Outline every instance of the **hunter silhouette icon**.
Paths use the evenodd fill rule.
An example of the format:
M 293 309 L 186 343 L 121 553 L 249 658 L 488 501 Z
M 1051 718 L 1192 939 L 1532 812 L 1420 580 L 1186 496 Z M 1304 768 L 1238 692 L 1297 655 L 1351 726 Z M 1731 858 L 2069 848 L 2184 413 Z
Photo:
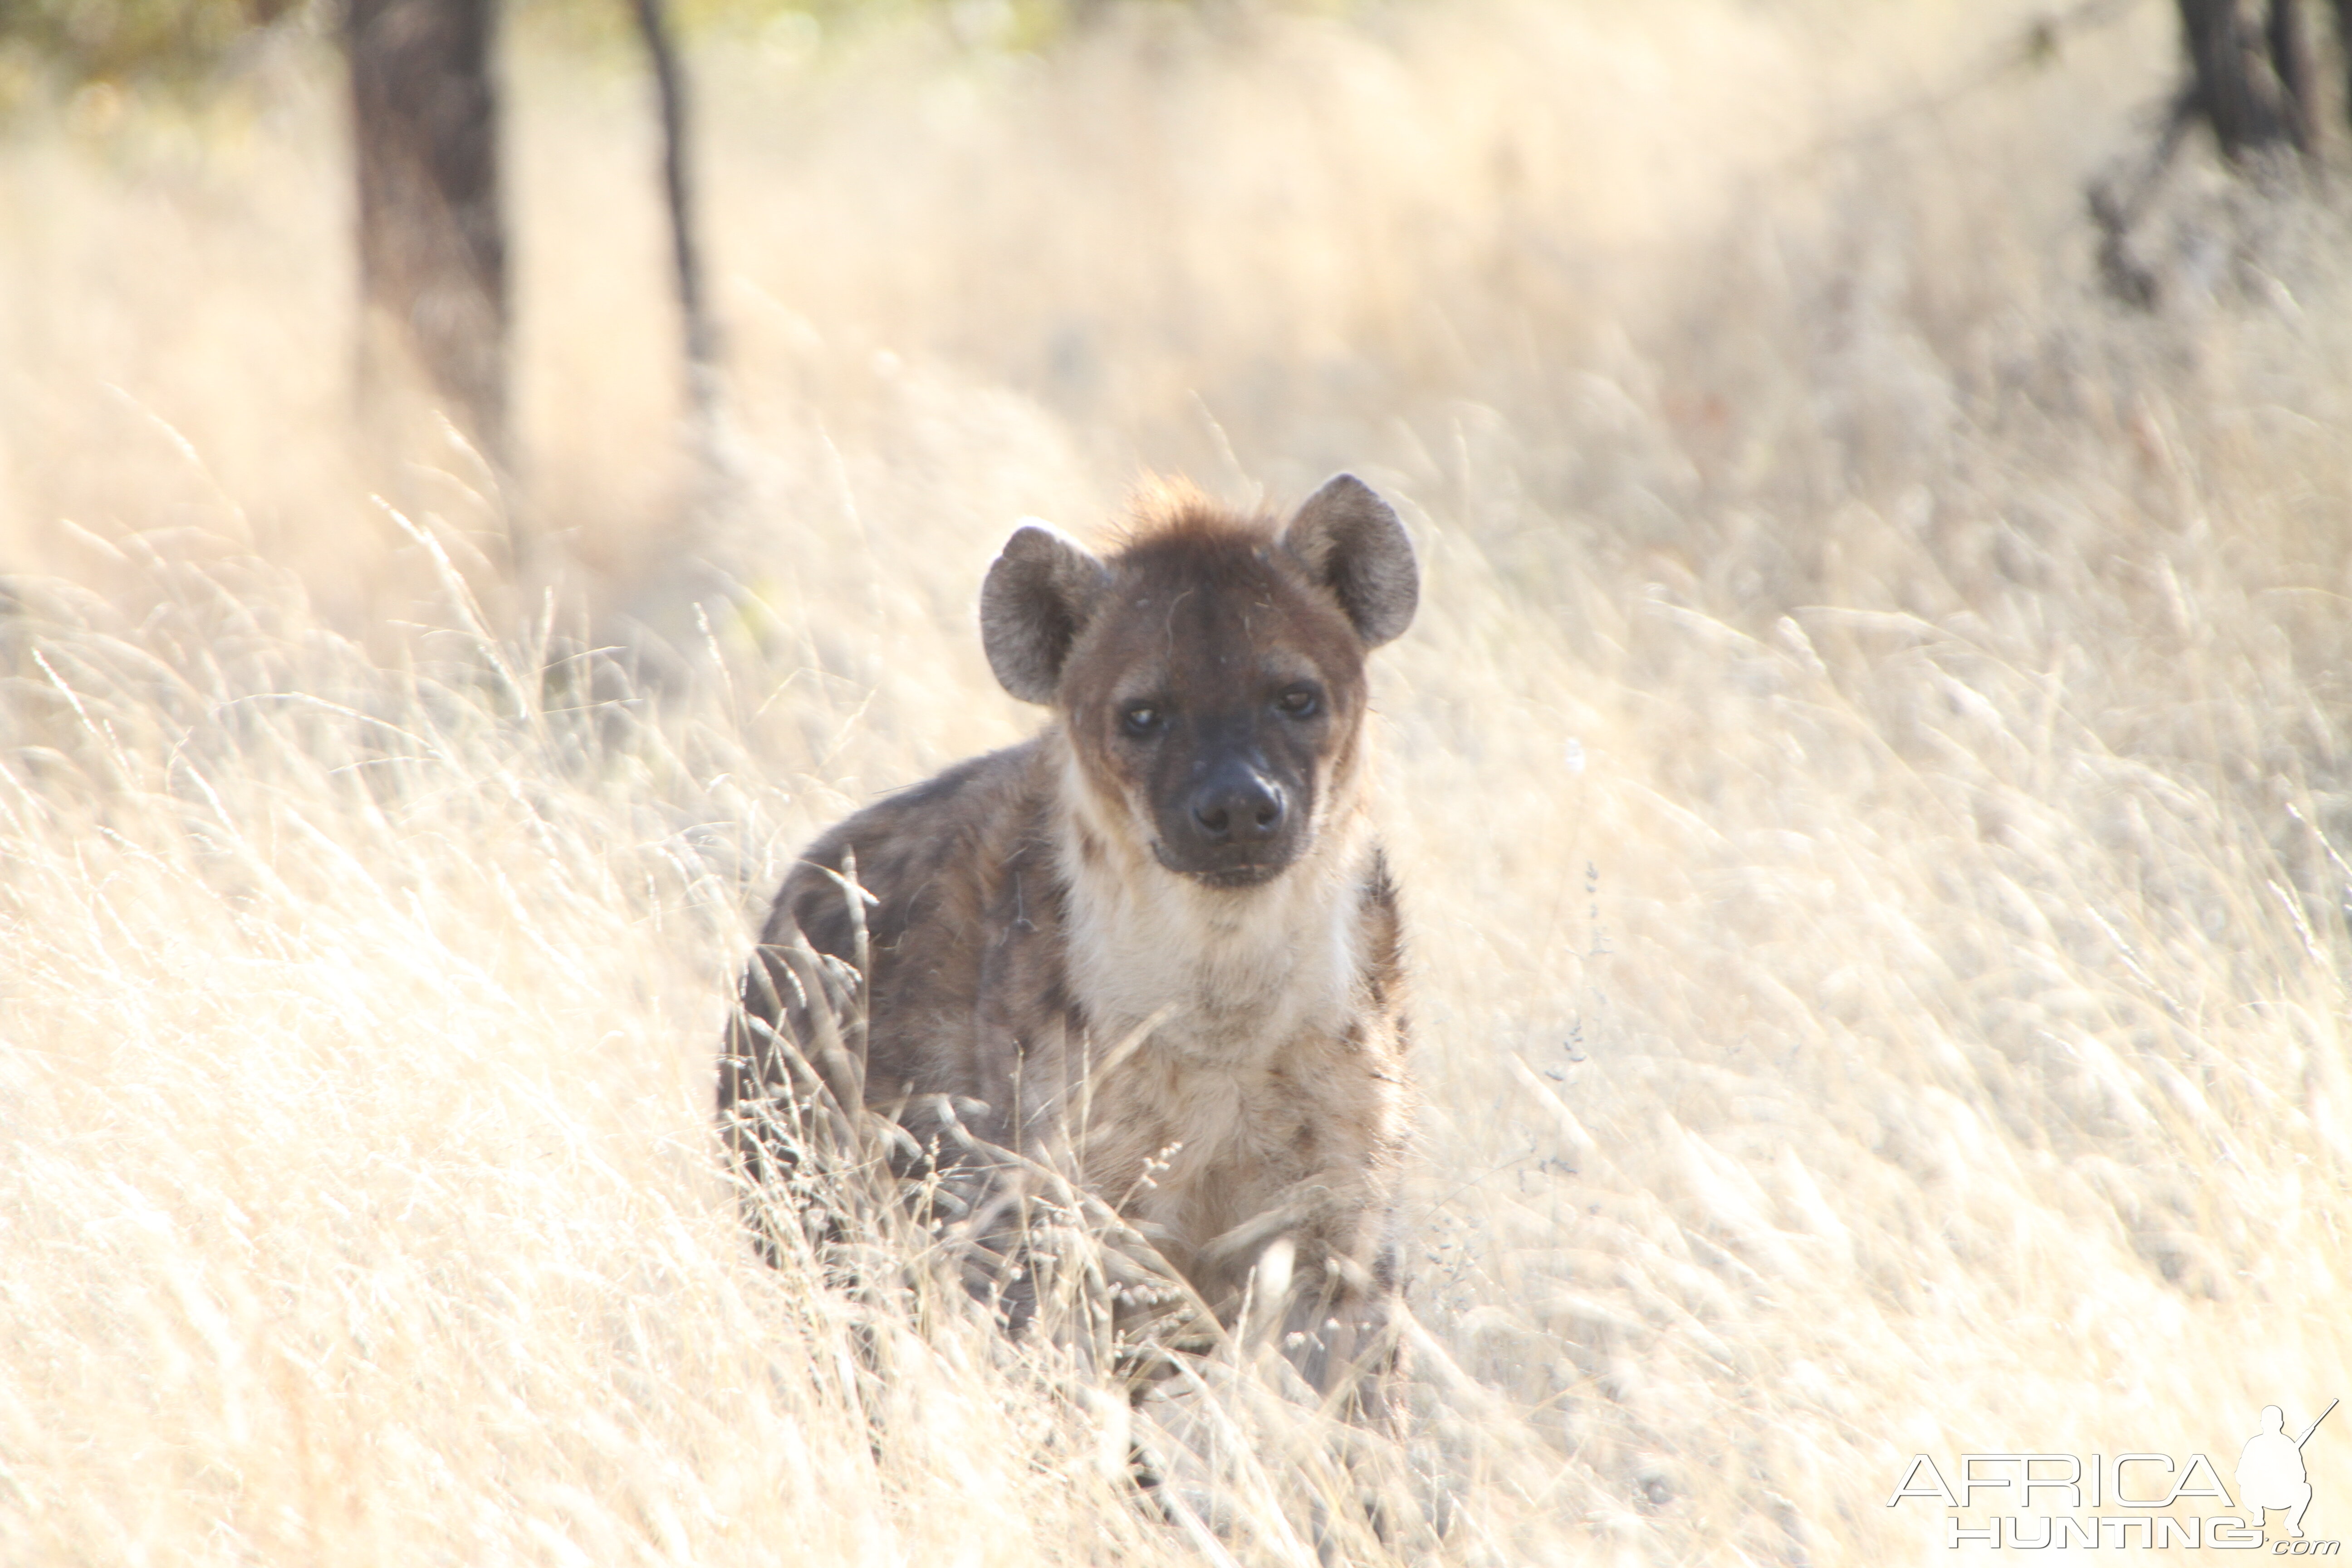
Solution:
M 2338 1401 L 2333 1401 L 2296 1440 L 2285 1435 L 2284 1411 L 2275 1404 L 2263 1407 L 2263 1430 L 2246 1443 L 2236 1474 L 2246 1504 L 2263 1510 L 2263 1518 L 2271 1509 L 2288 1510 L 2287 1537 L 2302 1539 L 2301 1521 L 2313 1496 L 2301 1451 L 2304 1446 Z

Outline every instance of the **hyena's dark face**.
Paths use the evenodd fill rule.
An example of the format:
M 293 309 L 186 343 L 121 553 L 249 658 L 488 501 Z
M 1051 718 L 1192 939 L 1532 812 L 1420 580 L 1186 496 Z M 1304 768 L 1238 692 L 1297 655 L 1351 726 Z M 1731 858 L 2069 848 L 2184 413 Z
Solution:
M 1118 803 L 1162 866 L 1215 887 L 1242 887 L 1265 881 L 1289 866 L 1309 843 L 1318 819 L 1318 788 L 1351 762 L 1365 697 L 1362 648 L 1342 614 L 1280 570 L 1268 542 L 1227 541 L 1209 549 L 1174 539 L 1122 558 L 1063 686 L 1075 751 L 1098 799 Z
M 1087 788 L 1105 816 L 1149 849 L 1161 866 L 1213 888 L 1248 888 L 1274 879 L 1307 851 L 1335 797 L 1352 788 L 1366 694 L 1364 653 L 1404 629 L 1417 597 L 1417 572 L 1410 544 L 1392 511 L 1362 484 L 1345 475 L 1325 486 L 1282 531 L 1197 503 L 1162 521 L 1106 564 L 1049 531 L 1024 528 L 1008 545 L 983 590 L 983 631 L 992 666 L 1012 692 L 1060 708 Z

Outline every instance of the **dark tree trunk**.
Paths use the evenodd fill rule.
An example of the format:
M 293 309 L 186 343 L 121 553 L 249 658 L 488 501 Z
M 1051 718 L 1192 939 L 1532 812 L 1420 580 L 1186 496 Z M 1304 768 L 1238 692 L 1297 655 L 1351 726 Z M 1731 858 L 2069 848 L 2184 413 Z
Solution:
M 358 245 L 363 315 L 361 360 L 363 397 L 379 399 L 398 359 L 411 359 L 461 429 L 500 473 L 507 469 L 509 435 L 506 379 L 509 308 L 498 150 L 497 101 L 489 69 L 496 0 L 346 0 L 346 42 L 350 59 L 358 184 Z
M 2271 0 L 2267 31 L 2272 70 L 2277 85 L 2286 134 L 2297 149 L 2307 155 L 2315 154 L 2318 145 L 2317 85 L 2309 35 L 2303 13 L 2303 0 Z
M 725 481 L 719 427 L 718 340 L 706 298 L 697 233 L 688 132 L 686 81 L 668 26 L 666 0 L 633 0 L 636 21 L 654 68 L 663 139 L 663 176 L 671 230 L 675 286 L 680 311 L 691 436 L 708 503 Z
M 2107 289 L 2121 300 L 2143 309 L 2154 306 L 2160 291 L 2159 276 L 2135 254 L 2131 234 L 2154 198 L 2179 146 L 2200 121 L 2210 127 L 2224 160 L 2240 166 L 2263 150 L 2289 144 L 2315 165 L 2322 152 L 2321 96 L 2316 58 L 2302 0 L 2176 0 L 2191 74 L 2167 113 L 2158 143 L 2137 169 L 2102 176 L 2088 190 L 2090 214 L 2101 231 L 2099 263 Z M 2333 0 L 2347 76 L 2346 107 L 2352 111 L 2352 0 Z
M 2177 0 L 2194 80 L 2190 111 L 2211 127 L 2223 156 L 2234 163 L 2256 150 L 2285 143 L 2315 156 L 2319 139 L 2318 93 L 2314 53 L 2301 0 Z M 2339 17 L 2352 28 L 2352 0 L 2334 0 Z
M 2335 0 L 2335 6 L 2339 62 L 2345 70 L 2343 104 L 2348 122 L 2352 122 L 2352 0 Z
M 2275 142 L 2284 134 L 2284 123 L 2260 89 L 2255 66 L 2265 43 L 2263 33 L 2250 25 L 2242 0 L 2179 0 L 2184 38 L 2194 76 L 2197 111 L 2211 126 L 2224 155 L 2234 161 L 2249 150 Z
M 708 316 L 695 227 L 693 191 L 688 146 L 686 88 L 670 35 L 664 0 L 633 0 L 637 23 L 654 68 L 663 137 L 664 184 L 672 232 L 674 268 L 689 374 L 698 383 L 706 382 L 716 357 L 715 336 Z M 693 395 L 698 410 L 708 402 L 708 387 L 696 385 Z

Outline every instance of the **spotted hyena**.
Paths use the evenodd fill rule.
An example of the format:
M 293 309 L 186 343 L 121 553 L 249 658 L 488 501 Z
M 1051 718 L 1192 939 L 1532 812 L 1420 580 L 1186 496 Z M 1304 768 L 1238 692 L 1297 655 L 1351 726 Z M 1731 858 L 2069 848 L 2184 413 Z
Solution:
M 892 1119 L 902 1149 L 1009 1152 L 995 1169 L 1057 1169 L 1121 1215 L 1225 1322 L 1234 1321 L 1247 1290 L 1286 1300 L 1286 1343 L 1318 1387 L 1374 1355 L 1398 1279 L 1393 1210 L 1411 1112 L 1397 894 L 1370 822 L 1366 654 L 1405 630 L 1418 600 L 1418 563 L 1395 512 L 1361 481 L 1341 475 L 1280 524 L 1185 494 L 1148 503 L 1108 559 L 1042 526 L 1015 531 L 985 578 L 980 616 L 987 658 L 1006 690 L 1053 713 L 1035 739 L 968 762 L 857 813 L 811 845 L 785 879 L 748 973 L 719 1072 L 719 1106 L 738 1158 L 753 1182 L 775 1180 L 858 1106 Z

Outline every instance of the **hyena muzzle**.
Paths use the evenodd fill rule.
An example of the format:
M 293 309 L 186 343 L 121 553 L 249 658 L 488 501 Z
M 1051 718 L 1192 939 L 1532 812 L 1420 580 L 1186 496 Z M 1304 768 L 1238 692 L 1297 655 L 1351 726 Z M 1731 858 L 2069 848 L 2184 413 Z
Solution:
M 1250 1300 L 1274 1313 L 1292 1358 L 1320 1390 L 1359 1397 L 1374 1385 L 1398 1279 L 1395 1196 L 1411 1120 L 1397 897 L 1370 819 L 1367 653 L 1406 629 L 1418 599 L 1418 563 L 1393 510 L 1345 474 L 1329 481 L 1285 522 L 1231 512 L 1189 492 L 1150 502 L 1108 559 L 1039 526 L 1017 531 L 986 576 L 980 616 L 987 658 L 1008 692 L 1053 710 L 1043 733 L 877 802 L 819 837 L 787 875 L 749 970 L 720 1064 L 719 1112 L 756 1210 L 762 1186 L 788 1184 L 877 1115 L 911 1170 L 961 1170 L 975 1238 L 984 1243 L 1024 1173 L 1051 1172 L 1117 1214 L 1228 1325 Z

